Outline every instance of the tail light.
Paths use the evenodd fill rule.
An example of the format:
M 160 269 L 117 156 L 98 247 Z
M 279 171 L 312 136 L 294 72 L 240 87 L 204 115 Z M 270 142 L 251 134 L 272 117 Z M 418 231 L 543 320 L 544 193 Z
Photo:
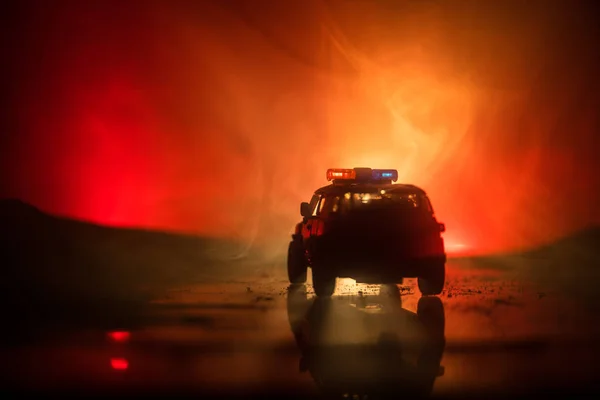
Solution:
M 329 227 L 329 224 L 327 224 L 322 220 L 321 219 L 318 223 L 316 231 L 316 235 L 319 236 L 320 236 L 326 233 Z

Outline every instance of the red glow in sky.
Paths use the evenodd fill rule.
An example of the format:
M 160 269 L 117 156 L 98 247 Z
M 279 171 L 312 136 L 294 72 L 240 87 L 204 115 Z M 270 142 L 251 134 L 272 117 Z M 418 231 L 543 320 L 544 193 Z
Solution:
M 221 7 L 215 3 L 138 2 L 112 10 L 93 3 L 75 3 L 31 13 L 21 31 L 25 50 L 14 61 L 23 63 L 22 80 L 14 99 L 19 137 L 11 141 L 12 164 L 7 195 L 20 197 L 48 211 L 110 225 L 144 227 L 257 240 L 277 254 L 283 250 L 298 216 L 298 203 L 308 199 L 314 189 L 325 184 L 326 168 L 365 166 L 399 169 L 400 181 L 417 184 L 429 192 L 440 220 L 446 223 L 448 250 L 480 253 L 532 246 L 553 239 L 599 219 L 594 134 L 599 128 L 597 112 L 598 81 L 585 80 L 593 68 L 584 62 L 563 62 L 579 56 L 552 25 L 562 11 L 521 9 L 517 16 L 465 2 L 462 7 L 445 8 L 437 2 L 409 3 L 392 11 L 374 2 L 341 2 L 329 7 L 319 1 L 288 3 L 283 8 L 270 1 L 268 10 L 240 0 Z

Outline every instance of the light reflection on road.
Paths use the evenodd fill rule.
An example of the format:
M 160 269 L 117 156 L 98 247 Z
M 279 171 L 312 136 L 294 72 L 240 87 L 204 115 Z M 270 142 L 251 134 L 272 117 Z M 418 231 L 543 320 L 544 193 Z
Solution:
M 288 293 L 286 280 L 273 277 L 259 280 L 248 280 L 175 289 L 153 304 L 146 323 L 131 330 L 117 326 L 112 334 L 91 332 L 66 334 L 62 341 L 22 349 L 14 348 L 5 354 L 12 362 L 10 374 L 26 376 L 27 385 L 55 386 L 64 383 L 95 381 L 99 386 L 115 379 L 147 387 L 187 384 L 230 387 L 279 383 L 314 392 L 314 381 L 306 374 L 299 373 L 299 350 L 294 340 L 287 307 Z M 511 273 L 495 270 L 458 269 L 449 266 L 448 283 L 440 298 L 444 306 L 446 346 L 442 362 L 446 373 L 435 382 L 434 393 L 464 386 L 506 387 L 507 381 L 516 386 L 535 381 L 561 380 L 567 373 L 580 380 L 591 379 L 592 370 L 581 367 L 596 363 L 594 350 L 586 347 L 595 333 L 600 333 L 593 315 L 569 299 L 562 298 L 518 280 Z M 381 287 L 374 285 L 357 285 L 353 280 L 339 280 L 333 301 L 337 303 L 335 324 L 325 329 L 334 341 L 342 337 L 351 342 L 375 340 L 384 329 L 402 331 L 401 320 L 365 317 L 352 323 L 358 309 L 364 314 L 381 312 L 382 307 L 392 303 L 381 296 Z M 414 280 L 408 280 L 398 287 L 399 302 L 392 306 L 409 314 L 416 313 L 420 295 Z M 524 343 L 518 352 L 509 349 L 516 343 Z M 562 360 L 573 359 L 566 373 Z M 308 284 L 307 300 L 312 301 L 313 295 Z M 466 346 L 485 342 L 481 348 Z M 370 300 L 361 306 L 364 297 Z

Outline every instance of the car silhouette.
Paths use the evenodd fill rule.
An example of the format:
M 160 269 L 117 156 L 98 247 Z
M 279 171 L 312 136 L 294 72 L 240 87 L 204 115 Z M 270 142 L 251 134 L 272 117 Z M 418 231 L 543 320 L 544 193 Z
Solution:
M 398 179 L 398 171 L 366 168 L 328 169 L 326 178 L 333 183 L 316 190 L 310 201 L 301 203 L 300 210 L 302 221 L 297 224 L 288 247 L 287 270 L 290 283 L 295 284 L 305 283 L 307 279 L 307 269 L 311 267 L 314 290 L 317 296 L 331 296 L 334 292 L 337 277 L 351 278 L 361 283 L 394 284 L 402 283 L 404 278 L 418 278 L 418 287 L 423 295 L 436 295 L 442 292 L 445 282 L 446 253 L 442 234 L 445 230 L 445 225 L 437 221 L 431 202 L 424 190 L 414 185 L 393 183 Z

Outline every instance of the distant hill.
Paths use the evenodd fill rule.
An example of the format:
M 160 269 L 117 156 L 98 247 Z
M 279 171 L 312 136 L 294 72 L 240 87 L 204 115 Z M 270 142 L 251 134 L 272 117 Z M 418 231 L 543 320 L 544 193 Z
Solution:
M 464 257 L 452 260 L 458 266 L 468 268 L 488 268 L 513 271 L 515 275 L 532 282 L 539 284 L 541 288 L 558 291 L 570 296 L 578 297 L 591 307 L 600 308 L 600 226 L 590 226 L 546 245 L 525 251 L 506 254 L 501 254 L 468 258 Z
M 202 281 L 229 279 L 251 274 L 253 270 L 247 267 L 261 258 L 257 253 L 246 253 L 243 259 L 231 259 L 245 250 L 242 244 L 220 239 L 181 235 L 148 230 L 112 228 L 50 215 L 29 204 L 13 199 L 0 200 L 0 262 L 3 278 L 0 282 L 2 303 L 14 312 L 13 319 L 41 318 L 50 309 L 60 308 L 67 312 L 66 318 L 94 313 L 118 314 L 130 305 L 142 304 L 163 294 L 166 289 Z
M 516 260 L 516 259 L 531 260 L 542 260 L 547 259 L 576 261 L 585 263 L 596 262 L 600 261 L 600 226 L 590 226 L 572 233 L 550 243 L 535 248 L 519 251 L 469 257 L 470 256 L 460 256 L 452 259 L 459 260 L 475 260 L 492 263 L 499 262 L 509 259 Z
M 524 256 L 531 258 L 544 258 L 546 257 L 562 259 L 567 258 L 571 260 L 575 259 L 579 261 L 600 261 L 600 226 L 590 226 L 558 240 L 552 243 L 523 253 Z

